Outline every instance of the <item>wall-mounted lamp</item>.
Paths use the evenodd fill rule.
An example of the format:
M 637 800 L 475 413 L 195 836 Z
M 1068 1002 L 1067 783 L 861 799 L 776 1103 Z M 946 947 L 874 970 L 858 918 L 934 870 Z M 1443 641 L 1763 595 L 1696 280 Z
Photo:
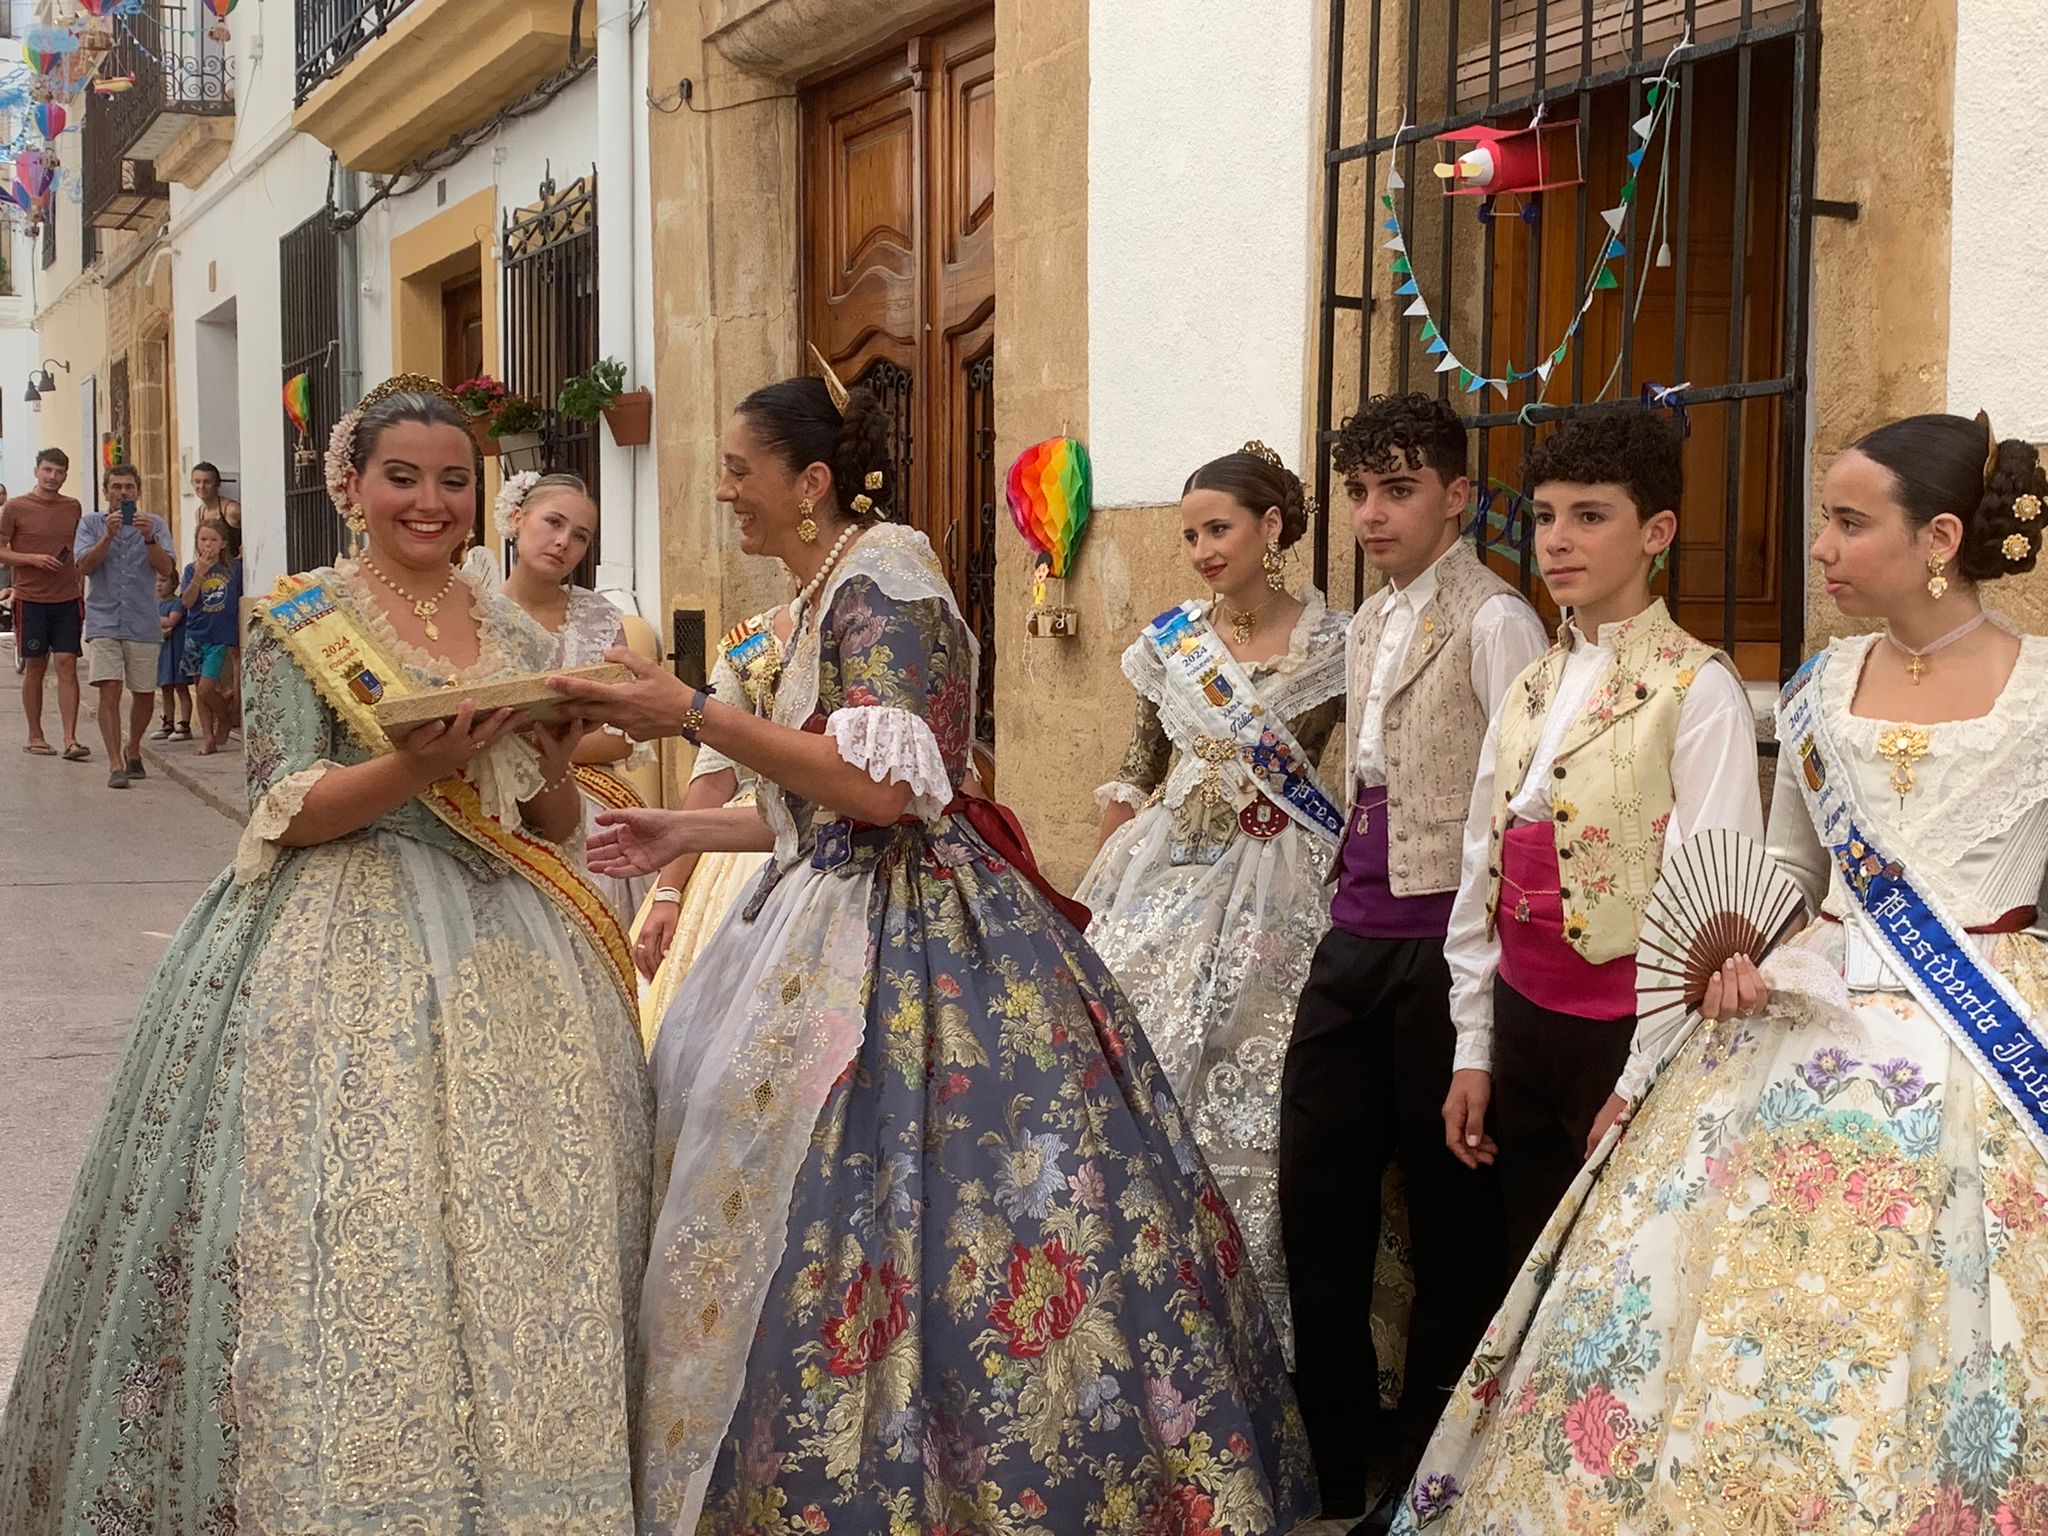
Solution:
M 38 388 L 35 380 L 32 376 L 26 390 L 24 398 L 32 408 L 40 409 L 41 392 Z
M 71 371 L 71 364 L 51 358 L 45 358 L 42 366 L 31 375 L 29 386 L 39 394 L 53 393 L 56 386 L 50 370 L 52 366 L 60 369 L 68 375 Z

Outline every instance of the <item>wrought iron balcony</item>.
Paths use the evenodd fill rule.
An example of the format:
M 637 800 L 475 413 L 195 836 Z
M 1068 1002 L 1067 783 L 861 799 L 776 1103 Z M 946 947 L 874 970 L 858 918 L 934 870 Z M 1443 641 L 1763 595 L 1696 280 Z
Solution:
M 303 103 L 322 83 L 339 73 L 360 50 L 384 34 L 394 20 L 409 7 L 413 0 L 300 0 L 296 7 L 297 65 L 297 101 Z
M 132 228 L 160 216 L 169 196 L 152 163 L 191 124 L 205 118 L 232 118 L 234 111 L 233 64 L 224 29 L 209 26 L 206 11 L 194 0 L 148 0 L 137 12 L 112 22 L 112 46 L 100 72 L 103 79 L 134 82 L 128 89 L 107 95 L 96 91 L 89 98 L 83 135 L 83 210 L 87 222 L 100 228 Z

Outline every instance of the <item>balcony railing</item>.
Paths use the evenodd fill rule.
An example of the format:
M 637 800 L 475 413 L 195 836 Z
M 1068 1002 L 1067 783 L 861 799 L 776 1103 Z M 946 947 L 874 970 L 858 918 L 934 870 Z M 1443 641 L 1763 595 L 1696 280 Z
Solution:
M 83 204 L 86 221 L 102 228 L 134 227 L 157 216 L 168 196 L 151 163 L 194 119 L 232 117 L 234 112 L 233 63 L 227 45 L 196 0 L 149 0 L 135 13 L 112 20 L 112 47 L 101 73 L 110 78 L 132 77 L 132 89 L 113 95 L 94 94 L 88 99 L 83 148 Z
M 296 8 L 297 64 L 297 101 L 303 103 L 321 84 L 339 72 L 355 54 L 385 33 L 396 18 L 406 10 L 413 0 L 300 0 Z

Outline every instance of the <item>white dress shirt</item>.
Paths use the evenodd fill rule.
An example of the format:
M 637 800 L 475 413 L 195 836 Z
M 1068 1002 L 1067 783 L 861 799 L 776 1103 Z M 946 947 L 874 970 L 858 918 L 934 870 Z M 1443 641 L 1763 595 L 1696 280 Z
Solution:
M 1732 667 L 1716 663 L 1700 670 L 1681 704 L 1671 766 L 1675 805 L 1665 829 L 1663 857 L 1699 830 L 1725 827 L 1762 840 L 1755 716 Z M 1499 719 L 1497 711 L 1484 741 L 1463 839 L 1460 886 L 1447 929 L 1445 953 L 1451 975 L 1451 1013 L 1456 1035 L 1453 1070 L 1490 1069 L 1494 978 L 1499 962 L 1499 942 L 1486 923 Z M 1508 805 L 1518 821 L 1550 822 L 1552 769 L 1564 739 L 1614 665 L 1611 637 L 1619 625 L 1608 625 L 1592 644 L 1573 626 L 1569 632 L 1572 646 L 1527 773 Z
M 1355 776 L 1361 788 L 1386 784 L 1383 744 L 1385 703 L 1400 677 L 1420 612 L 1437 594 L 1440 557 L 1402 588 L 1388 587 L 1378 600 L 1384 619 L 1362 710 L 1354 764 Z M 1490 720 L 1513 680 L 1548 648 L 1548 639 L 1534 610 L 1516 594 L 1502 592 L 1485 600 L 1473 613 L 1469 682 Z

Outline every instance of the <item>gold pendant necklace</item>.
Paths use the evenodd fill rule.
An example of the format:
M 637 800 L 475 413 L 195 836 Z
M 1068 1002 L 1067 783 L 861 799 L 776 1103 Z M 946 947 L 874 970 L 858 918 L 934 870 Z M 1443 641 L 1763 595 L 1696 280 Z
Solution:
M 1220 597 L 1217 599 L 1218 607 L 1231 609 L 1230 622 L 1235 643 L 1240 646 L 1248 644 L 1254 636 L 1258 617 L 1284 594 L 1277 593 L 1252 610 L 1240 610 Z
M 434 621 L 441 600 L 446 597 L 457 577 L 457 569 L 451 566 L 447 577 L 442 586 L 432 597 L 416 598 L 384 573 L 366 555 L 361 563 L 376 579 L 410 605 L 412 613 L 422 621 L 423 631 L 429 640 L 438 641 L 441 632 Z
M 1990 611 L 1981 608 L 1975 616 L 1928 645 L 1917 648 L 1906 645 L 1887 627 L 1883 637 L 1907 658 L 1905 663 L 1911 683 L 1917 687 L 1927 669 L 1926 657 L 1964 638 L 1988 620 Z

